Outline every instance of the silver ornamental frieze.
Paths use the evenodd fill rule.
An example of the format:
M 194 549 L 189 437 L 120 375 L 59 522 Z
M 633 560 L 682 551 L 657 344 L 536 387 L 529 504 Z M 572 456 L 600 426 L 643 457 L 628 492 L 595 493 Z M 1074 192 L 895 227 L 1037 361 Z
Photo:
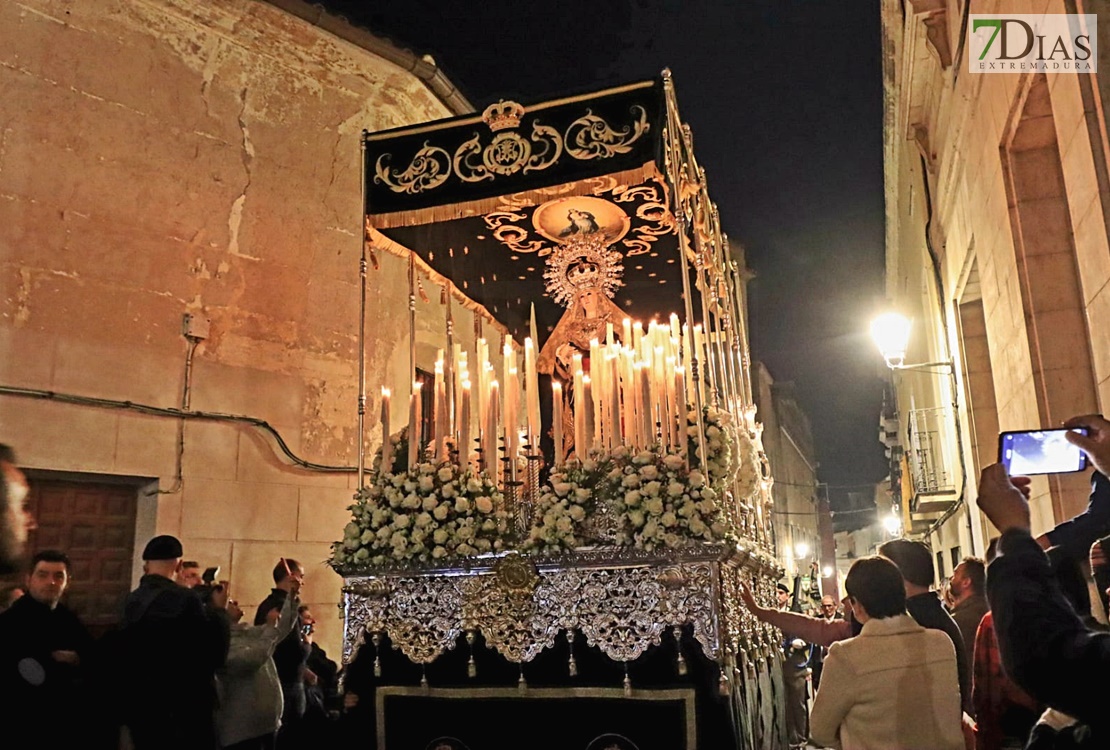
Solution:
M 384 635 L 414 663 L 428 664 L 453 647 L 460 635 L 481 633 L 488 645 L 513 663 L 528 663 L 553 644 L 561 631 L 575 632 L 616 662 L 632 661 L 660 642 L 665 630 L 688 626 L 707 657 L 722 664 L 765 640 L 737 600 L 740 577 L 762 576 L 767 561 L 755 557 L 721 554 L 721 548 L 709 547 L 666 559 L 601 551 L 568 556 L 556 562 L 511 555 L 468 568 L 424 568 L 344 576 L 345 618 L 344 658 L 348 661 L 364 639 Z

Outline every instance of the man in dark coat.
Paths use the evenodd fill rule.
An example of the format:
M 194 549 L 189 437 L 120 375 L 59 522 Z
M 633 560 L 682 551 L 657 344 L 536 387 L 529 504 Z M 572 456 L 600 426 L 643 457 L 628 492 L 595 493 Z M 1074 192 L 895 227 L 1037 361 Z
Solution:
M 216 747 L 214 716 L 216 695 L 213 673 L 226 661 L 229 639 L 227 620 L 207 616 L 196 593 L 177 584 L 175 578 L 182 561 L 182 545 L 175 537 L 164 535 L 153 538 L 143 551 L 144 571 L 139 587 L 128 596 L 125 603 L 123 628 L 120 634 L 123 716 L 136 750 L 147 748 L 193 750 L 208 750 Z
M 34 727 L 39 740 L 51 746 L 77 746 L 81 733 L 87 730 L 84 711 L 88 703 L 85 688 L 83 659 L 87 658 L 92 641 L 91 636 L 73 612 L 60 602 L 69 582 L 69 558 L 56 550 L 44 550 L 33 556 L 26 582 L 27 593 L 0 615 L 0 691 L 5 697 L 5 708 L 25 726 Z M 65 712 L 66 721 L 57 721 L 59 712 Z

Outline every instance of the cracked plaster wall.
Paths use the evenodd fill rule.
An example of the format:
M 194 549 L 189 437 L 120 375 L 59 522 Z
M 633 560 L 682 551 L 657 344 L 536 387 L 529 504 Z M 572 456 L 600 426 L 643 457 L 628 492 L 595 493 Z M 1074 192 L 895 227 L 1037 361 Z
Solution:
M 169 406 L 180 406 L 186 344 L 180 332 L 185 311 L 211 318 L 211 335 L 196 351 L 191 408 L 253 415 L 273 423 L 297 454 L 318 464 L 355 464 L 360 173 L 358 133 L 451 115 L 418 79 L 380 58 L 258 0 L 0 0 L 0 266 L 0 383 Z M 141 501 L 138 546 L 145 532 L 180 534 L 189 556 L 224 568 L 243 604 L 255 604 L 269 591 L 269 571 L 279 555 L 298 557 L 310 567 L 308 602 L 337 602 L 339 578 L 319 567 L 346 520 L 353 476 L 303 472 L 276 458 L 271 441 L 250 430 L 219 423 L 190 423 L 185 427 L 184 490 Z M 0 440 L 16 447 L 24 464 L 37 468 L 158 478 L 163 489 L 174 485 L 176 424 L 172 420 L 0 396 Z M 407 294 L 404 263 L 388 255 L 368 276 L 368 415 L 376 415 L 379 384 L 401 391 L 407 379 Z M 420 303 L 422 359 L 438 344 L 439 294 L 429 292 L 430 303 Z M 338 643 L 339 622 L 325 618 L 323 640 Z M 376 420 L 368 416 L 368 441 L 379 442 Z M 473 327 L 467 315 L 458 328 L 465 333 Z

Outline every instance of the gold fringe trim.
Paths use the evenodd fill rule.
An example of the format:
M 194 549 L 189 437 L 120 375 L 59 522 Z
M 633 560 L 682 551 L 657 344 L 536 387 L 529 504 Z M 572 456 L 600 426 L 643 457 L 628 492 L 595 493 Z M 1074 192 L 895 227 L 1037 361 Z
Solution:
M 637 168 L 549 187 L 475 200 L 411 210 L 368 215 L 374 226 L 383 229 L 434 223 L 478 216 L 498 210 L 516 210 L 522 207 L 538 205 L 558 197 L 589 195 L 595 195 L 620 185 L 635 186 L 654 178 L 666 181 L 653 160 Z
M 484 306 L 465 295 L 452 280 L 437 271 L 421 258 L 421 256 L 405 246 L 384 235 L 370 223 L 370 217 L 366 218 L 366 239 L 371 248 L 381 250 L 403 259 L 407 262 L 410 256 L 414 259 L 415 265 L 430 278 L 432 282 L 450 289 L 452 295 L 464 308 L 488 320 L 495 329 L 503 335 L 510 333 L 509 329 L 492 315 Z

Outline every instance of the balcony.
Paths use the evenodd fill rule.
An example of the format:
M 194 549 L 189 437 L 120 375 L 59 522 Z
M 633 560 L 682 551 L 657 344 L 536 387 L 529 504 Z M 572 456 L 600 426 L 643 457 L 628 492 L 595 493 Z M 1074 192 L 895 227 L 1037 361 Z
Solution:
M 945 449 L 946 441 L 955 440 L 951 437 L 954 416 L 951 408 L 939 407 L 911 410 L 907 415 L 907 438 L 906 452 L 909 474 L 903 481 L 908 479 L 912 485 L 911 513 L 915 520 L 927 520 L 928 516 L 943 513 L 958 496 L 950 454 Z

